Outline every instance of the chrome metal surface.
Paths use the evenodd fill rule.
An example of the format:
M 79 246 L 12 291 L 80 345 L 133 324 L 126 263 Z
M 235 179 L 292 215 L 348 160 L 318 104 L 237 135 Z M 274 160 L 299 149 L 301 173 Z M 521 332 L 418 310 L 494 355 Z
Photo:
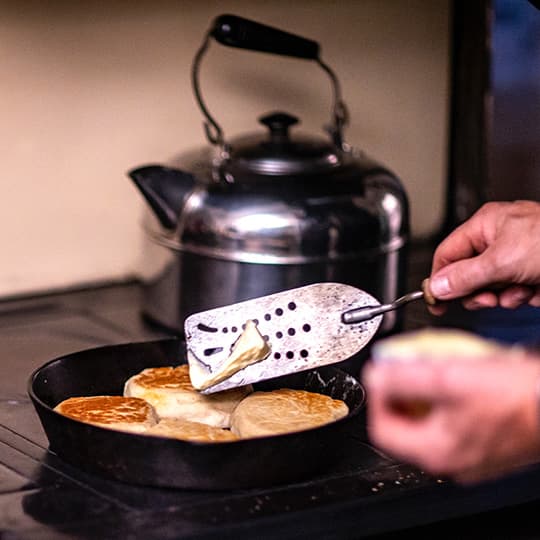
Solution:
M 390 311 L 396 310 L 397 309 L 412 301 L 420 299 L 424 297 L 424 291 L 415 291 L 405 295 L 390 303 L 381 305 L 369 305 L 350 310 L 342 314 L 342 322 L 346 324 L 351 324 L 366 321 Z
M 156 234 L 152 229 L 145 229 L 149 236 L 158 244 L 172 250 L 182 252 L 182 251 L 214 258 L 238 262 L 258 264 L 298 264 L 313 263 L 325 261 L 343 261 L 352 260 L 358 257 L 357 253 L 345 254 L 332 253 L 328 255 L 317 255 L 313 256 L 301 255 L 278 255 L 270 253 L 252 253 L 240 251 L 232 251 L 224 249 L 208 247 L 196 245 L 183 245 L 173 238 L 166 237 L 160 234 Z M 386 245 L 382 245 L 376 248 L 366 250 L 361 254 L 367 257 L 374 257 L 387 254 L 400 249 L 404 246 L 406 239 L 403 237 L 393 239 L 393 243 Z
M 346 151 L 323 138 L 296 132 L 289 134 L 289 126 L 285 126 L 285 121 L 281 124 L 267 120 L 271 118 L 282 118 L 297 119 L 286 113 L 278 113 L 263 117 L 258 120 L 267 126 L 270 132 L 262 134 L 252 134 L 248 136 L 234 139 L 234 144 L 231 148 L 231 163 L 223 164 L 222 169 L 230 174 L 234 182 L 243 181 L 247 178 L 288 176 L 293 177 L 305 178 L 309 175 L 331 175 L 339 172 L 339 168 L 354 165 L 354 158 L 350 149 Z
M 321 282 L 340 282 L 349 284 L 367 291 L 374 296 L 386 302 L 396 297 L 396 291 L 404 290 L 405 268 L 405 248 L 390 253 L 368 258 L 359 257 L 344 261 L 323 261 L 300 264 L 259 264 L 228 261 L 186 252 L 174 252 L 148 242 L 148 259 L 144 282 L 143 311 L 148 318 L 182 335 L 184 320 L 191 314 L 295 287 Z M 381 334 L 395 331 L 403 320 L 401 311 L 393 311 L 385 314 L 380 329 Z
M 187 356 L 190 366 L 194 364 L 212 373 L 219 369 L 229 355 L 232 345 L 238 338 L 247 320 L 255 320 L 259 331 L 270 344 L 271 350 L 269 357 L 245 368 L 205 391 L 211 393 L 251 383 L 346 360 L 361 350 L 374 336 L 382 320 L 382 316 L 375 317 L 356 326 L 345 324 L 341 321 L 341 314 L 345 311 L 376 303 L 376 298 L 352 286 L 336 283 L 319 283 L 195 314 L 187 318 L 185 325 Z
M 282 184 L 283 192 L 272 186 L 264 190 L 259 186 L 246 187 L 237 193 L 209 186 L 199 185 L 185 197 L 176 232 L 164 231 L 154 219 L 145 224 L 148 234 L 158 243 L 176 251 L 196 253 L 227 260 L 265 264 L 289 264 L 306 263 L 321 260 L 342 260 L 363 256 L 367 259 L 400 249 L 408 239 L 408 211 L 405 196 L 396 179 L 388 173 L 377 171 L 373 174 L 360 168 L 349 180 L 352 190 L 348 193 L 335 193 L 329 177 L 327 188 L 311 192 L 309 184 L 295 193 Z

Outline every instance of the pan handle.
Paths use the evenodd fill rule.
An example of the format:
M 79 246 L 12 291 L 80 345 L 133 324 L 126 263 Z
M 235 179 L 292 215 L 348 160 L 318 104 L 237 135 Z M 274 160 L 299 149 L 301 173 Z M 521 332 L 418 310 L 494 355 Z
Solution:
M 224 45 L 239 48 L 307 59 L 318 60 L 320 47 L 317 42 L 253 21 L 234 15 L 226 14 L 217 17 L 214 21 L 210 34 L 217 41 Z

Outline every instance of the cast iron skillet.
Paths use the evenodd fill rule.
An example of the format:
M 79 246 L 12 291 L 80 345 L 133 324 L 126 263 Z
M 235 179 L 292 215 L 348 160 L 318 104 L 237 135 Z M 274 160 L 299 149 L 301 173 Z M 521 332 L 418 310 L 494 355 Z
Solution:
M 35 371 L 29 381 L 28 391 L 49 440 L 51 450 L 67 461 L 87 471 L 135 484 L 196 489 L 228 489 L 269 486 L 299 480 L 323 470 L 331 464 L 344 440 L 345 430 L 360 412 L 365 400 L 364 390 L 358 381 L 343 371 L 330 367 L 283 377 L 255 385 L 256 389 L 265 390 L 284 387 L 314 391 L 345 400 L 351 413 L 339 421 L 314 429 L 276 436 L 218 443 L 200 443 L 121 432 L 86 424 L 66 417 L 54 411 L 53 407 L 68 397 L 91 395 L 121 395 L 124 383 L 129 377 L 148 367 L 175 365 L 185 362 L 184 343 L 176 338 L 156 341 L 109 346 L 77 352 L 53 360 Z

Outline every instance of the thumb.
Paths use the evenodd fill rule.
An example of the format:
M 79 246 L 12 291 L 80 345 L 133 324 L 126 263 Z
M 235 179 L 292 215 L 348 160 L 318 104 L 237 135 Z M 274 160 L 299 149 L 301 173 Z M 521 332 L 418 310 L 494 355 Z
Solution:
M 495 277 L 493 272 L 494 266 L 488 253 L 484 252 L 477 256 L 467 259 L 460 260 L 449 264 L 431 276 L 429 280 L 429 287 L 432 293 L 437 299 L 448 300 L 461 297 L 466 296 L 495 282 Z

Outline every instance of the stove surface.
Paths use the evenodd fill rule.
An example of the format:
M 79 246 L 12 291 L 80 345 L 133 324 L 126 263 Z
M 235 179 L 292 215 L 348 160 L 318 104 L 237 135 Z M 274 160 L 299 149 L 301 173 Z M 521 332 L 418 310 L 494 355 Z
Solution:
M 27 380 L 32 371 L 51 359 L 67 353 L 102 345 L 151 340 L 166 336 L 161 330 L 147 326 L 139 316 L 139 285 L 129 284 L 0 303 L 0 509 L 2 538 L 238 538 L 240 534 L 261 538 L 360 538 L 503 507 L 537 499 L 531 478 L 540 480 L 540 471 L 533 470 L 500 483 L 465 489 L 426 475 L 410 466 L 394 462 L 371 447 L 367 440 L 363 418 L 350 430 L 340 458 L 331 469 L 308 481 L 271 488 L 216 492 L 191 491 L 134 486 L 86 473 L 64 462 L 48 449 L 48 442 L 26 391 Z M 422 318 L 413 314 L 408 319 L 413 327 Z

